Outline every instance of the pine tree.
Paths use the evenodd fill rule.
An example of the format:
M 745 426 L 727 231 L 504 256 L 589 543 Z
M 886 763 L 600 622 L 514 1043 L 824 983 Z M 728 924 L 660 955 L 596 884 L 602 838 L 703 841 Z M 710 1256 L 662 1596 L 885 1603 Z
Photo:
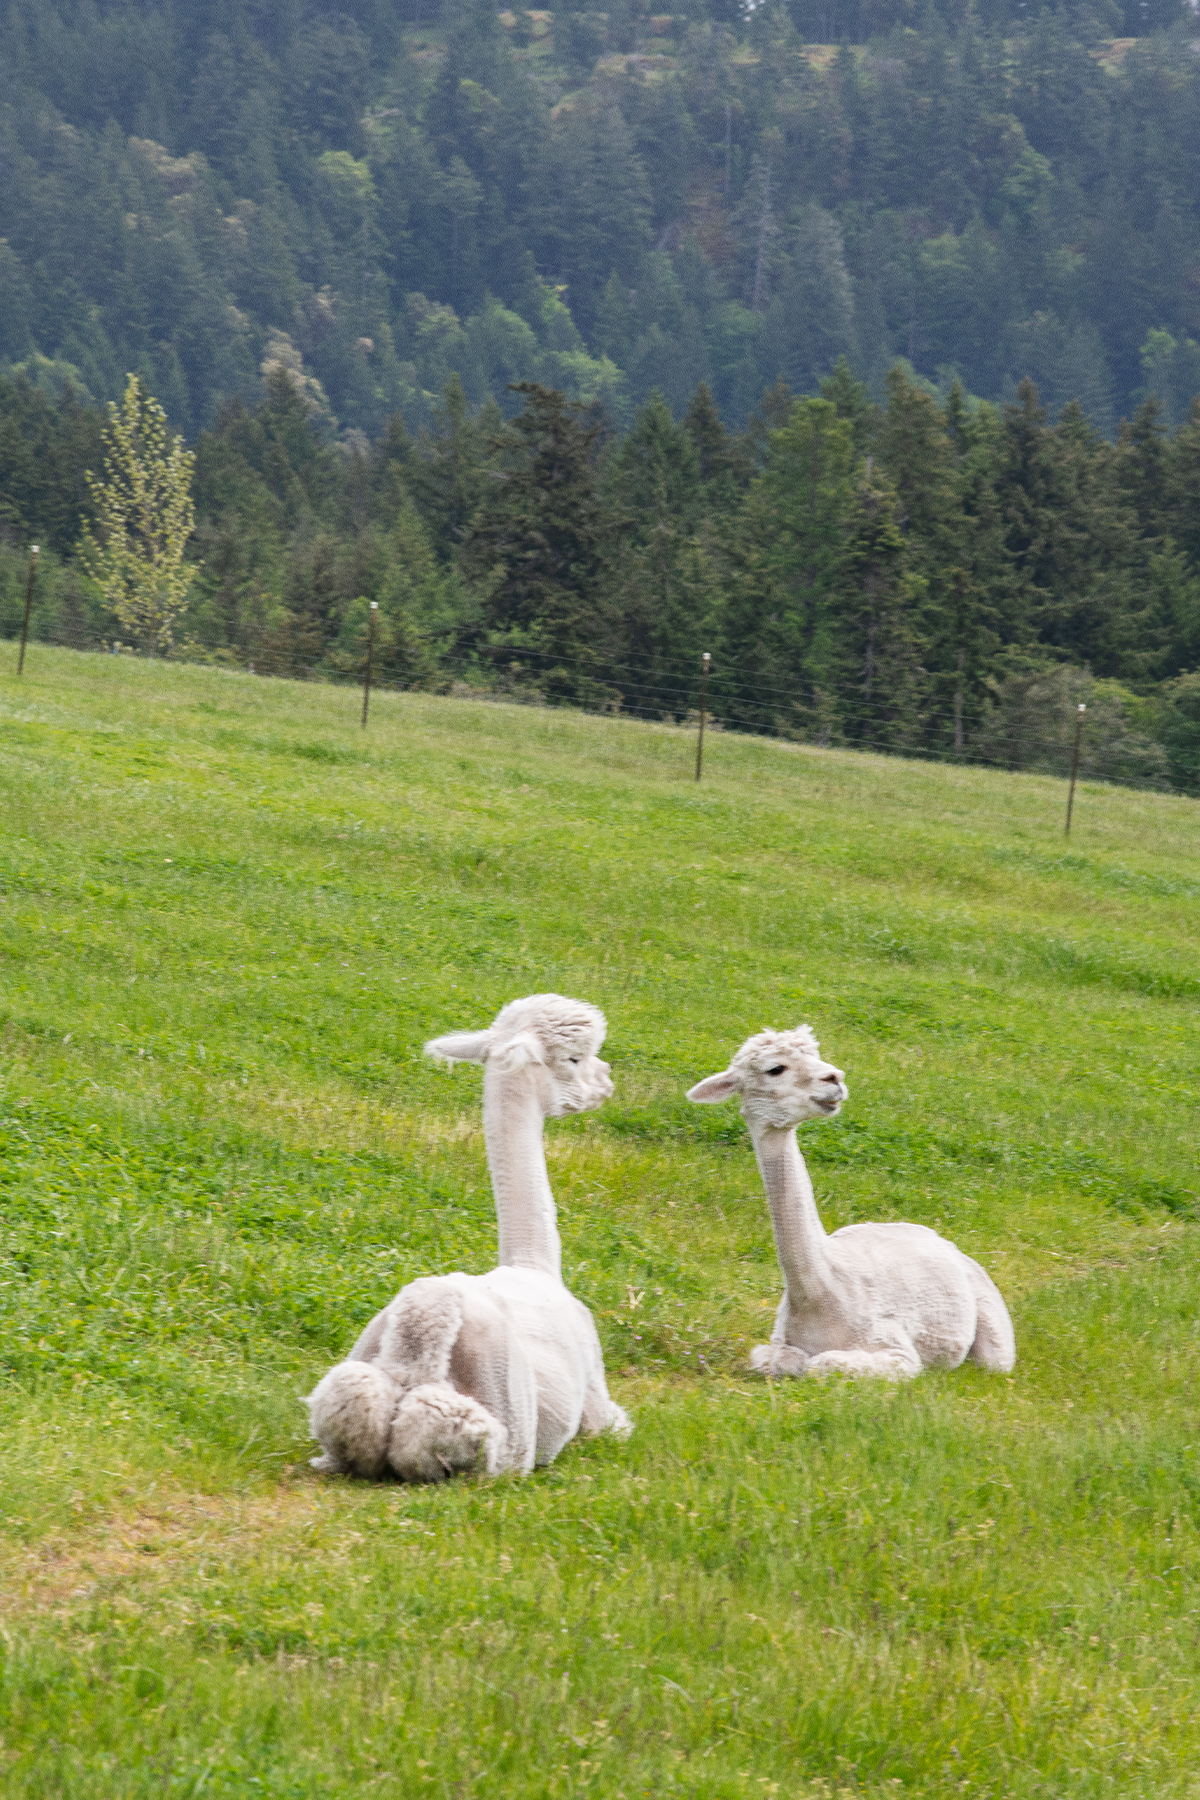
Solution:
M 336 642 L 342 627 L 345 611 L 355 592 L 354 571 L 347 568 L 342 546 L 334 536 L 323 532 L 310 539 L 297 542 L 292 551 L 285 594 L 286 612 L 279 619 L 265 647 L 275 663 L 277 671 L 304 675 L 317 665 Z
M 1163 421 L 1164 411 L 1161 402 L 1153 394 L 1139 406 L 1132 421 L 1123 422 L 1118 437 L 1120 482 L 1136 514 L 1139 528 L 1143 538 L 1157 538 L 1163 534 L 1168 440 Z
M 33 539 L 65 556 L 74 550 L 81 528 L 81 514 L 87 495 L 85 470 L 100 463 L 103 414 L 82 402 L 69 382 L 54 402 L 23 375 L 11 378 L 0 374 L 0 528 L 20 541 Z
M 619 619 L 626 673 L 625 704 L 652 716 L 683 716 L 696 701 L 700 666 L 716 595 L 716 575 L 710 554 L 698 536 L 704 502 L 700 457 L 693 434 L 685 425 L 677 425 L 662 397 L 654 392 L 639 412 L 632 431 L 607 461 L 606 488 L 615 540 L 610 581 L 613 616 Z
M 610 274 L 599 299 L 594 336 L 597 350 L 610 358 L 620 367 L 627 367 L 633 351 L 635 322 L 627 284 L 615 269 Z
M 725 616 L 723 656 L 718 686 L 740 718 L 801 732 L 824 731 L 839 673 L 834 612 L 843 585 L 846 523 L 851 507 L 854 458 L 851 427 L 826 400 L 794 401 L 787 423 L 769 434 L 764 469 L 748 492 L 739 529 L 740 552 Z
M 779 370 L 797 391 L 809 390 L 822 373 L 830 370 L 853 342 L 854 301 L 851 281 L 846 267 L 842 230 L 833 215 L 814 202 L 802 206 L 786 240 L 789 254 L 781 262 L 774 295 L 764 319 L 761 348 L 766 370 Z
M 767 454 L 769 438 L 772 432 L 785 427 L 790 421 L 796 397 L 787 382 L 780 375 L 771 386 L 763 391 L 756 408 L 749 416 L 745 432 L 746 448 L 753 461 L 761 466 Z
M 1006 551 L 1010 557 L 1022 615 L 1018 636 L 1035 635 L 1056 603 L 1055 580 L 1057 572 L 1056 521 L 1061 495 L 1047 413 L 1034 383 L 1027 378 L 1019 384 L 1015 401 L 1005 407 L 1002 460 L 997 470 L 997 493 L 1004 522 Z
M 832 373 L 821 380 L 819 388 L 820 396 L 832 404 L 840 417 L 848 421 L 852 429 L 854 449 L 860 454 L 864 454 L 878 427 L 879 409 L 872 401 L 866 384 L 855 377 L 845 354 L 838 358 Z
M 443 563 L 448 563 L 465 542 L 489 481 L 490 446 L 500 421 L 497 413 L 473 420 L 460 376 L 452 374 L 434 414 L 433 431 L 421 434 L 417 456 L 409 462 L 405 477 L 430 531 L 436 553 Z
M 701 463 L 695 441 L 686 426 L 677 425 L 661 394 L 655 389 L 638 412 L 633 427 L 608 460 L 607 479 L 614 504 L 636 536 L 668 520 L 686 535 L 697 523 L 701 489 Z
M 1193 569 L 1200 569 L 1200 394 L 1193 401 L 1189 417 L 1170 443 L 1165 460 L 1164 483 L 1164 520 L 1171 537 L 1184 553 Z
M 706 486 L 726 474 L 731 464 L 727 434 L 708 386 L 702 382 L 697 388 L 685 414 L 684 426 L 691 437 L 697 453 L 700 479 Z
M 837 652 L 845 677 L 839 707 L 845 731 L 853 742 L 894 749 L 914 745 L 918 739 L 923 688 L 922 647 L 916 613 L 922 584 L 912 571 L 908 549 L 899 521 L 897 495 L 889 482 L 869 465 L 856 485 L 839 563 L 840 593 Z
M 483 652 L 528 667 L 543 692 L 555 699 L 581 699 L 596 695 L 601 683 L 606 624 L 601 611 L 601 584 L 605 555 L 605 530 L 594 463 L 601 427 L 585 406 L 534 382 L 512 384 L 525 401 L 524 410 L 507 426 L 508 464 L 480 507 L 462 553 L 463 569 L 485 591 Z
M 913 563 L 927 578 L 936 579 L 936 571 L 953 557 L 958 547 L 960 513 L 954 453 L 940 408 L 927 392 L 909 379 L 902 365 L 897 364 L 886 377 L 887 404 L 873 439 L 873 450 L 895 489 L 901 526 L 910 544 Z
M 1053 533 L 1043 552 L 1053 602 L 1041 610 L 1040 636 L 1102 676 L 1145 679 L 1152 673 L 1161 649 L 1150 599 L 1140 575 L 1145 553 L 1133 508 L 1121 484 L 1119 451 L 1102 439 L 1076 402 L 1065 406 L 1052 435 L 1050 461 L 1054 476 L 1052 507 Z
M 700 382 L 684 415 L 683 424 L 695 446 L 699 462 L 699 478 L 703 488 L 705 505 L 710 519 L 731 512 L 739 502 L 751 477 L 752 470 L 745 443 L 726 430 L 708 385 Z
M 938 573 L 937 605 L 927 602 L 924 615 L 929 692 L 926 739 L 930 746 L 962 756 L 984 711 L 996 658 L 1003 643 L 1014 639 L 1014 581 L 996 489 L 1002 433 L 995 410 L 987 406 L 970 415 L 956 403 L 962 394 L 952 390 L 946 410 L 947 434 L 956 456 L 957 515 L 955 541 Z
M 873 441 L 879 464 L 887 473 L 896 495 L 896 517 L 906 541 L 908 566 L 920 583 L 922 619 L 912 625 L 920 637 L 929 685 L 931 741 L 942 744 L 951 730 L 956 754 L 964 753 L 968 690 L 979 687 L 982 671 L 977 664 L 987 642 L 982 633 L 987 603 L 971 571 L 971 532 L 962 497 L 959 459 L 942 411 L 927 392 L 909 379 L 903 365 L 897 364 L 887 377 L 887 403 Z

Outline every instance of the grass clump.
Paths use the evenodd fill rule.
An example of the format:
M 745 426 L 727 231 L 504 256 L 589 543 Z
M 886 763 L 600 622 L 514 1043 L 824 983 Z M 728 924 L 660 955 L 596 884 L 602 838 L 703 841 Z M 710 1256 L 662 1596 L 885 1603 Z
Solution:
M 381 694 L 364 736 L 346 694 L 195 669 L 37 650 L 22 684 L 0 684 L 5 831 L 0 843 L 3 1081 L 0 1091 L 1 1767 L 5 1795 L 604 1795 L 1195 1795 L 1199 1183 L 1190 1117 L 1198 1043 L 1194 938 L 1200 863 L 1193 802 L 1103 789 L 1086 795 L 1070 851 L 1061 845 L 1061 783 L 721 739 L 698 789 L 679 733 L 574 715 Z M 617 1095 L 600 1113 L 549 1128 L 569 1280 L 597 1313 L 614 1393 L 638 1421 L 630 1442 L 577 1444 L 535 1477 L 424 1490 L 316 1479 L 298 1399 L 376 1308 L 414 1274 L 490 1267 L 496 1238 L 479 1126 L 479 1073 L 427 1066 L 419 1046 L 433 1031 L 482 1025 L 514 994 L 549 988 L 586 995 L 608 1011 Z M 850 1079 L 843 1118 L 803 1134 L 826 1223 L 907 1216 L 944 1230 L 995 1272 L 1014 1310 L 1020 1360 L 1011 1381 L 967 1369 L 908 1385 L 762 1383 L 745 1372 L 747 1348 L 767 1335 L 780 1284 L 760 1185 L 736 1110 L 689 1108 L 682 1093 L 755 1029 L 806 1018 Z

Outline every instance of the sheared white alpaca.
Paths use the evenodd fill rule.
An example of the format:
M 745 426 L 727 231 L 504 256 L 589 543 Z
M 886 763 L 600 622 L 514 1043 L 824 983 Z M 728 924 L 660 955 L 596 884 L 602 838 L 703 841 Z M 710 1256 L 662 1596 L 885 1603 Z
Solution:
M 556 995 L 535 995 L 508 1004 L 487 1031 L 452 1034 L 427 1043 L 425 1052 L 449 1062 L 474 1061 L 484 1064 L 484 1134 L 498 1215 L 501 1266 L 481 1277 L 456 1274 L 414 1280 L 367 1326 L 346 1360 L 328 1373 L 308 1398 L 313 1432 L 324 1448 L 313 1467 L 378 1477 L 389 1470 L 406 1480 L 437 1480 L 463 1468 L 523 1472 L 551 1461 L 578 1432 L 629 1431 L 632 1423 L 607 1393 L 600 1343 L 591 1314 L 563 1285 L 556 1210 L 546 1171 L 543 1138 L 544 1118 L 590 1110 L 613 1093 L 608 1065 L 597 1058 L 607 1024 L 596 1007 Z
M 968 1357 L 989 1370 L 1008 1372 L 1016 1359 L 1013 1331 L 1003 1297 L 982 1267 L 930 1228 L 910 1223 L 853 1223 L 828 1236 L 819 1218 L 808 1173 L 796 1140 L 796 1125 L 804 1119 L 835 1116 L 848 1094 L 842 1071 L 821 1060 L 816 1039 L 808 1025 L 789 1031 L 765 1031 L 745 1041 L 725 1072 L 708 1077 L 688 1091 L 692 1102 L 719 1102 L 738 1092 L 768 1197 L 785 1285 L 770 1344 L 754 1348 L 750 1366 L 771 1376 L 843 1372 L 900 1378 L 930 1367 L 956 1367 Z

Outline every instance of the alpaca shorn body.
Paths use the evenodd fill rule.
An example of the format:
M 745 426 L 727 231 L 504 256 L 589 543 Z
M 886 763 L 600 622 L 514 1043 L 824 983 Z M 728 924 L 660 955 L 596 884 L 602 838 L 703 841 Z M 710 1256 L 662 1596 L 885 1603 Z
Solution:
M 368 1324 L 345 1361 L 329 1371 L 308 1398 L 312 1428 L 324 1451 L 312 1466 L 326 1471 L 434 1482 L 461 1469 L 524 1473 L 553 1459 L 576 1434 L 631 1430 L 629 1418 L 608 1396 L 599 1340 L 592 1314 L 563 1284 L 557 1214 L 544 1160 L 544 1120 L 597 1107 L 613 1092 L 608 1067 L 597 1055 L 607 1028 L 602 1014 L 589 1004 L 555 995 L 534 995 L 507 1005 L 487 1031 L 451 1034 L 426 1044 L 426 1052 L 446 1062 L 473 1061 L 484 1066 L 484 1129 L 499 1224 L 499 1266 L 481 1277 L 459 1273 L 413 1280 Z
M 726 1071 L 707 1078 L 688 1091 L 693 1102 L 718 1102 L 738 1093 L 768 1198 L 785 1288 L 770 1342 L 751 1351 L 751 1367 L 767 1375 L 820 1375 L 833 1371 L 898 1379 L 932 1368 L 955 1368 L 969 1358 L 988 1370 L 1008 1372 L 1015 1361 L 1014 1333 L 1002 1295 L 981 1266 L 932 1229 L 912 1223 L 861 1223 L 827 1234 L 818 1215 L 809 1174 L 796 1141 L 796 1126 L 806 1119 L 835 1116 L 848 1093 L 841 1070 L 823 1061 L 811 1030 L 803 1025 L 791 1031 L 766 1031 L 744 1042 Z

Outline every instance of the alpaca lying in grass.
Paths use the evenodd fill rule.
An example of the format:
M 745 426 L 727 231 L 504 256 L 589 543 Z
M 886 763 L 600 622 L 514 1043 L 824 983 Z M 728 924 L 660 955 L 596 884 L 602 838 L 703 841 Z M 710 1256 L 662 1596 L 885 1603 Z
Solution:
M 500 1266 L 482 1277 L 458 1273 L 412 1281 L 367 1326 L 347 1358 L 327 1374 L 308 1398 L 312 1427 L 325 1452 L 312 1466 L 327 1471 L 434 1481 L 466 1468 L 523 1472 L 551 1461 L 578 1432 L 630 1431 L 630 1419 L 608 1396 L 599 1341 L 591 1313 L 561 1283 L 561 1245 L 544 1155 L 544 1120 L 597 1107 L 613 1092 L 608 1066 L 597 1057 L 607 1026 L 596 1007 L 556 995 L 534 995 L 508 1004 L 486 1031 L 452 1034 L 427 1043 L 426 1052 L 448 1062 L 473 1061 L 484 1065 L 484 1129 L 499 1223 Z
M 910 1223 L 855 1223 L 827 1236 L 818 1214 L 808 1173 L 796 1140 L 796 1125 L 805 1119 L 834 1117 L 848 1093 L 841 1070 L 823 1061 L 810 1027 L 764 1032 L 745 1041 L 725 1072 L 705 1078 L 688 1092 L 692 1102 L 718 1102 L 738 1093 L 767 1193 L 785 1288 L 770 1342 L 751 1351 L 751 1367 L 769 1375 L 821 1374 L 831 1370 L 898 1378 L 932 1367 L 955 1368 L 969 1357 L 986 1369 L 1005 1372 L 1013 1367 L 1015 1350 L 1012 1326 L 1002 1296 L 982 1267 L 930 1228 Z

